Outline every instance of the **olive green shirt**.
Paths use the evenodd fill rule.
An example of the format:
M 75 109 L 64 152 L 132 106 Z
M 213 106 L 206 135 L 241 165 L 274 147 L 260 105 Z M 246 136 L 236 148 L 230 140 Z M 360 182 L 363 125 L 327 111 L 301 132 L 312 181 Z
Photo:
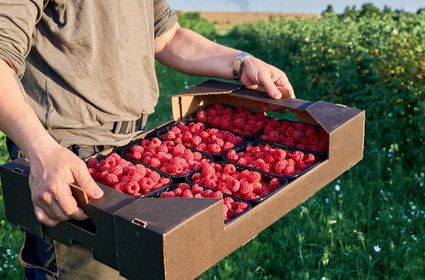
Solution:
M 136 120 L 153 112 L 158 99 L 158 88 L 154 65 L 154 39 L 171 28 L 176 22 L 176 15 L 169 7 L 166 0 L 43 0 L 1 0 L 0 5 L 0 57 L 12 66 L 21 79 L 27 95 L 27 101 L 34 109 L 40 120 L 53 137 L 63 145 L 77 144 L 82 145 L 122 145 L 129 141 L 132 135 L 126 134 L 114 134 L 112 130 L 115 122 Z

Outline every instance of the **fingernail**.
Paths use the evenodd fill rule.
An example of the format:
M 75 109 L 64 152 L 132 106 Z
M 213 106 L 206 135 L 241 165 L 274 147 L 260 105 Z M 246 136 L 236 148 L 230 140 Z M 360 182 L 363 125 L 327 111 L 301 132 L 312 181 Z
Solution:
M 276 99 L 278 99 L 282 98 L 282 94 L 280 93 L 275 93 L 273 97 Z
M 103 192 L 101 189 L 95 189 L 94 191 L 93 189 L 92 195 L 94 198 L 98 198 L 102 197 L 104 193 Z

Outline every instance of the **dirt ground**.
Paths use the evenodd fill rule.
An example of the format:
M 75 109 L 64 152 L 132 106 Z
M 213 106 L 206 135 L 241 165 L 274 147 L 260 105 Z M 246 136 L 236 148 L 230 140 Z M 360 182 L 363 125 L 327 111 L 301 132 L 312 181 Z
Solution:
M 258 21 L 269 21 L 270 17 L 280 18 L 281 16 L 285 17 L 289 19 L 294 19 L 298 17 L 303 18 L 320 18 L 319 14 L 285 13 L 259 12 L 200 12 L 201 17 L 211 22 L 216 23 L 218 29 L 226 30 L 231 28 L 233 25 L 242 23 Z

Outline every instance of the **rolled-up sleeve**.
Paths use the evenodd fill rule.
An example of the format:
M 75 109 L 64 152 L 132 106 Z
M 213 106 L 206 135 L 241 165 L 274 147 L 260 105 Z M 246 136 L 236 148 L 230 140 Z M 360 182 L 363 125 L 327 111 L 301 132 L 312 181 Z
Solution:
M 0 0 L 0 58 L 6 61 L 15 71 L 19 77 L 22 77 L 25 69 L 25 59 L 29 52 L 31 47 L 31 40 L 35 25 L 41 17 L 42 12 L 45 0 Z
M 155 34 L 155 38 L 159 36 L 169 30 L 174 26 L 177 21 L 177 17 L 175 11 L 171 9 L 166 0 L 155 0 L 154 3 L 154 17 L 155 25 L 154 30 Z

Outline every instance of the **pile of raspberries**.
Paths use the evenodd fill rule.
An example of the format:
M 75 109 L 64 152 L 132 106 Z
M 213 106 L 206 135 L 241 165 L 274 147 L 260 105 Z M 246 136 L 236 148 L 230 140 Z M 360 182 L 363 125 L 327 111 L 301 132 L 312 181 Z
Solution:
M 98 182 L 113 188 L 121 192 L 137 197 L 158 189 L 169 184 L 171 180 L 148 168 L 146 168 L 141 164 L 134 164 L 122 158 L 117 153 L 113 153 L 100 162 L 96 158 L 88 159 L 87 164 L 88 170 L 93 179 Z
M 316 152 L 328 152 L 329 139 L 328 135 L 323 128 L 316 127 L 310 124 L 299 122 L 284 121 L 280 122 L 275 119 L 268 119 L 267 123 L 264 127 L 263 133 L 260 137 L 261 139 L 283 144 Z
M 316 163 L 318 159 L 312 154 L 299 151 L 291 151 L 280 148 L 275 148 L 269 145 L 255 144 L 248 144 L 244 150 L 239 152 L 235 150 L 230 150 L 227 154 L 226 158 L 231 161 L 244 165 L 282 176 L 292 176 L 297 174 Z
M 211 164 L 204 165 L 201 171 L 192 175 L 191 180 L 198 184 L 203 185 L 206 187 L 218 190 L 223 193 L 249 200 L 257 200 L 268 195 L 268 194 L 282 185 L 282 181 L 276 178 L 272 178 L 268 182 L 264 180 L 260 172 L 243 169 L 238 170 L 234 164 L 229 164 L 209 163 Z
M 177 142 L 189 147 L 211 154 L 219 154 L 232 148 L 244 140 L 240 137 L 235 135 L 231 132 L 214 128 L 207 128 L 202 122 L 188 122 L 190 123 L 181 122 L 171 128 L 165 133 L 160 136 L 166 139 Z
M 249 111 L 243 107 L 231 107 L 219 104 L 215 104 L 203 110 L 199 110 L 196 114 L 196 120 L 201 122 L 208 123 L 214 126 L 229 130 L 233 132 L 245 135 L 252 135 L 263 129 L 266 123 L 266 117 L 263 112 L 259 113 L 253 113 Z
M 203 164 L 210 162 L 210 159 L 206 158 L 200 153 L 187 148 L 183 145 L 170 141 L 162 141 L 158 138 L 153 138 L 151 139 L 147 139 L 141 140 L 140 145 L 134 145 L 130 147 L 126 156 L 149 165 L 166 173 L 177 176 L 188 174 L 193 171 L 201 168 Z
M 191 187 L 186 183 L 181 183 L 173 190 L 160 193 L 161 198 L 181 197 L 184 198 L 212 198 L 223 199 L 223 215 L 225 223 L 238 216 L 248 209 L 248 204 L 244 202 L 234 201 L 234 199 L 230 197 L 223 197 L 223 193 L 220 191 L 214 191 L 207 189 L 205 189 L 197 184 L 193 184 Z

